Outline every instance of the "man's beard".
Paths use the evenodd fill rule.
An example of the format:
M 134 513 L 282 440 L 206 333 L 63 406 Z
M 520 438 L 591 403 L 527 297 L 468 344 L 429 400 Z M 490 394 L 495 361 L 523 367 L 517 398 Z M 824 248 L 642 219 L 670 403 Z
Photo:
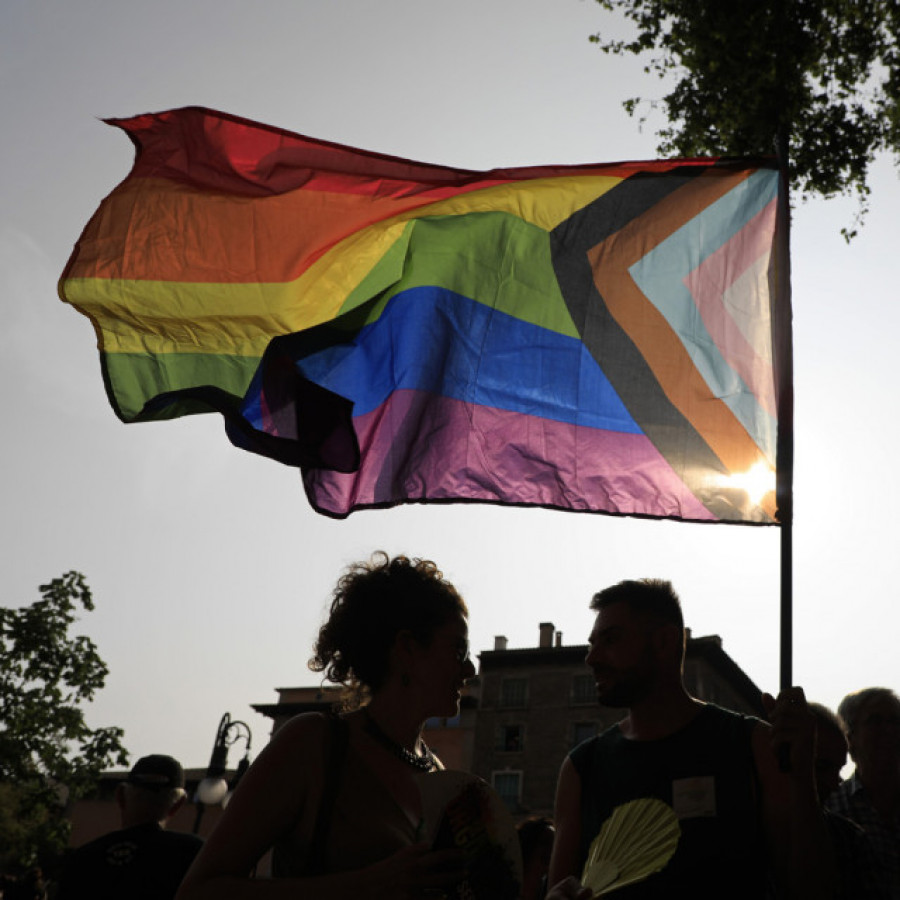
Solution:
M 646 697 L 650 692 L 653 681 L 653 669 L 648 665 L 641 667 L 635 667 L 624 672 L 610 673 L 615 676 L 601 687 L 598 683 L 597 692 L 597 698 L 600 705 L 607 707 L 623 709 L 628 708 L 638 703 Z

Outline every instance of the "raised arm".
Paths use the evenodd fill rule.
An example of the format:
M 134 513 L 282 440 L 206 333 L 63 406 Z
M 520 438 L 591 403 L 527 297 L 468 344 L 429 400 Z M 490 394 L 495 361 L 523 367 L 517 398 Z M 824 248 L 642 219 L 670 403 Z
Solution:
M 582 887 L 580 880 L 579 857 L 581 838 L 581 779 L 568 756 L 561 767 L 557 785 L 554 819 L 556 832 L 548 875 L 549 889 L 546 900 L 586 900 L 592 896 L 590 889 Z
M 766 694 L 764 700 L 772 724 L 759 723 L 753 734 L 754 755 L 762 789 L 762 813 L 770 865 L 774 874 L 779 898 L 794 900 L 828 900 L 836 896 L 838 882 L 834 852 L 822 808 L 817 795 L 814 776 L 815 724 L 801 688 L 790 688 L 780 694 L 777 700 Z M 783 772 L 778 761 L 781 754 L 789 761 L 788 770 Z

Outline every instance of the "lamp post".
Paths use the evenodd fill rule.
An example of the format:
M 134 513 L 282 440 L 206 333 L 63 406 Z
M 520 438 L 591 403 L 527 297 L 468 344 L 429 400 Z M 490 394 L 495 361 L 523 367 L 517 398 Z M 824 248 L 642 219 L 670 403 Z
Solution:
M 197 786 L 194 799 L 198 808 L 193 830 L 197 834 L 206 805 L 226 805 L 231 794 L 250 765 L 251 733 L 250 728 L 242 721 L 232 720 L 229 713 L 225 713 L 219 723 L 209 764 L 205 776 Z M 223 777 L 226 771 L 228 750 L 236 741 L 241 739 L 245 741 L 245 754 L 239 763 L 230 784 Z

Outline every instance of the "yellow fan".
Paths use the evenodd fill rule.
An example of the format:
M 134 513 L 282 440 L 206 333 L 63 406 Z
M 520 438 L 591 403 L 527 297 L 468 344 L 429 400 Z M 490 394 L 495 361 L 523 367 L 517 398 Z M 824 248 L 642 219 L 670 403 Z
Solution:
M 653 798 L 642 798 L 624 804 L 616 808 L 604 823 L 598 835 L 591 844 L 582 876 L 582 883 L 593 891 L 594 896 L 601 896 L 624 886 L 644 879 L 663 868 L 675 852 L 681 833 L 679 823 L 672 808 L 663 802 Z

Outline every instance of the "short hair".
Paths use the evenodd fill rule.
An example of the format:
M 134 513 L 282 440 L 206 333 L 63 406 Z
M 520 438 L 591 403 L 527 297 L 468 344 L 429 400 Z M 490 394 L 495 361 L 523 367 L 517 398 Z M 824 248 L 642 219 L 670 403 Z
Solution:
M 838 707 L 837 714 L 843 725 L 844 730 L 847 735 L 853 734 L 857 727 L 863 708 L 876 699 L 890 699 L 900 706 L 900 698 L 893 690 L 883 687 L 870 687 L 853 692 L 844 697 Z
M 591 600 L 590 609 L 598 611 L 616 603 L 626 603 L 633 613 L 649 616 L 665 624 L 673 624 L 683 630 L 684 623 L 680 600 L 670 581 L 656 578 L 646 578 L 637 580 L 625 580 L 596 593 Z
M 824 729 L 829 729 L 835 733 L 845 737 L 845 731 L 839 716 L 834 712 L 823 704 L 815 702 L 808 702 L 808 708 L 816 720 L 817 731 L 821 732 Z
M 436 629 L 448 622 L 454 615 L 468 616 L 468 610 L 463 598 L 432 561 L 400 555 L 393 558 L 378 550 L 369 561 L 352 564 L 339 580 L 333 592 L 329 618 L 320 629 L 309 666 L 311 670 L 324 673 L 325 679 L 345 687 L 344 706 L 351 709 L 360 706 L 369 695 L 380 688 L 387 679 L 391 646 L 398 633 L 407 629 L 422 644 L 429 644 Z

